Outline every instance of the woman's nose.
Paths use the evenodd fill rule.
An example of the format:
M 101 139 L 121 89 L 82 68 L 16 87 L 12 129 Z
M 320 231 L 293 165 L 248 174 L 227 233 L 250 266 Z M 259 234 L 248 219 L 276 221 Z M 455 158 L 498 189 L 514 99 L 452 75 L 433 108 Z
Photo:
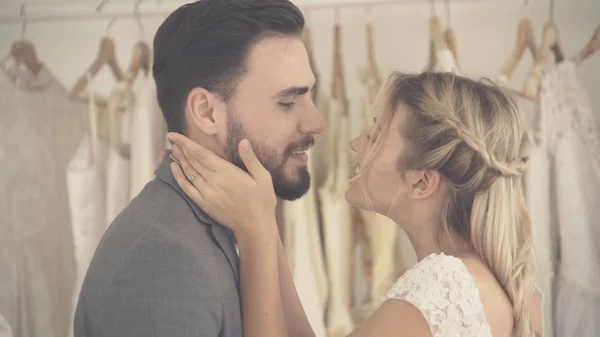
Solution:
M 350 145 L 351 150 L 355 151 L 353 152 L 359 153 L 361 149 L 362 137 L 360 136 L 358 136 L 351 140 Z

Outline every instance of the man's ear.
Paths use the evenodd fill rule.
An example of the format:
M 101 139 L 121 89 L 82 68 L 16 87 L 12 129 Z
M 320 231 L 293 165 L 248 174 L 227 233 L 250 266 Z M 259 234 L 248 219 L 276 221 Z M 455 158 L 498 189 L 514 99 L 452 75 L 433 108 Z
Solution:
M 187 98 L 186 107 L 186 112 L 188 123 L 194 124 L 200 131 L 210 136 L 217 134 L 218 130 L 215 115 L 221 104 L 219 96 L 214 94 L 203 88 L 193 88 L 190 92 Z
M 441 182 L 441 177 L 438 171 L 432 170 L 427 170 L 423 171 L 415 171 L 408 173 L 407 177 L 409 180 L 410 185 L 412 190 L 411 195 L 413 199 L 424 199 L 434 195 L 440 186 Z

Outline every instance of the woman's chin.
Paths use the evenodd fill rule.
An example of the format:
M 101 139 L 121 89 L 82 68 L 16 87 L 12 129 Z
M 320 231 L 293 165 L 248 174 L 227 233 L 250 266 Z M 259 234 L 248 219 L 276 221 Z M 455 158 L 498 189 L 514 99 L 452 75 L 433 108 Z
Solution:
M 364 209 L 364 205 L 360 202 L 360 196 L 353 193 L 352 188 L 350 188 L 346 191 L 345 196 L 346 200 L 350 205 L 359 209 Z

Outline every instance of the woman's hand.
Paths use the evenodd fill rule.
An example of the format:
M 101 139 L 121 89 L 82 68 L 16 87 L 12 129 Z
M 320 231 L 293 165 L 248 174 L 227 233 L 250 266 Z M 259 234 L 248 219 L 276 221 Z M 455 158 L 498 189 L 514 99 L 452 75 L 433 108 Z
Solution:
M 212 218 L 233 231 L 237 238 L 241 236 L 260 237 L 266 231 L 277 231 L 275 219 L 276 198 L 270 173 L 264 168 L 255 155 L 248 141 L 243 139 L 239 145 L 239 153 L 241 158 L 248 170 L 249 174 L 186 137 L 176 133 L 169 133 L 168 137 L 174 144 L 171 156 L 180 163 L 171 163 L 171 169 L 179 185 L 188 196 Z

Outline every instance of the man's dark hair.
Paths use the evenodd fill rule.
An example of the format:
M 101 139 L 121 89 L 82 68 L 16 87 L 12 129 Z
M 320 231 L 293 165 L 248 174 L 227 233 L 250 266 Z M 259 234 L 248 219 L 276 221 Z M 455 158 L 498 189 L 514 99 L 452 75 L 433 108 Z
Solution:
M 160 25 L 154 40 L 154 54 L 153 75 L 156 83 L 158 103 L 161 107 L 169 132 L 186 133 L 185 116 L 185 106 L 187 97 L 192 88 L 201 87 L 218 94 L 226 101 L 233 95 L 241 77 L 246 73 L 246 59 L 251 46 L 264 37 L 277 36 L 301 36 L 304 26 L 304 19 L 300 10 L 288 0 L 202 0 L 182 6 L 175 11 Z

